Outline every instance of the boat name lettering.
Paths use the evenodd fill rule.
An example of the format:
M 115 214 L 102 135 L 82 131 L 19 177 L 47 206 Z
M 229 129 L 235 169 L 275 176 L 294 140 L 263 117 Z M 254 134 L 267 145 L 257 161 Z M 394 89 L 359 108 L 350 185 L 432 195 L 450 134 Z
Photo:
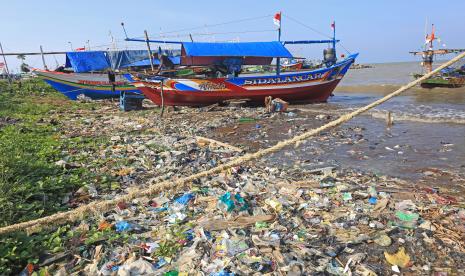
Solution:
M 199 84 L 199 86 L 200 90 L 207 91 L 217 90 L 226 89 L 226 87 L 224 83 L 217 83 L 207 82 L 203 82 Z
M 78 80 L 78 83 L 82 84 L 95 85 L 110 85 L 113 83 L 111 83 L 107 81 L 98 81 L 82 80 Z M 122 82 L 114 82 L 113 84 L 118 85 L 123 85 L 126 83 Z
M 255 85 L 276 84 L 281 84 L 299 82 L 307 81 L 321 78 L 324 75 L 321 73 L 317 73 L 315 74 L 310 74 L 294 76 L 284 76 L 278 77 L 264 78 L 248 79 L 244 80 L 244 85 Z

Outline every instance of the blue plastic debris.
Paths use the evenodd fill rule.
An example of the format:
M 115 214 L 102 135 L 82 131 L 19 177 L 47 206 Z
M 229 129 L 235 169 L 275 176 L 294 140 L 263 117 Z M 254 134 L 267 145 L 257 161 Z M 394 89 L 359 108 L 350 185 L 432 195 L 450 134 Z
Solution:
M 233 196 L 232 197 L 230 192 L 226 192 L 224 195 L 219 198 L 220 202 L 223 206 L 219 205 L 224 209 L 226 209 L 226 211 L 230 212 L 236 209 L 240 211 L 247 210 L 248 206 L 243 197 L 242 197 L 237 193 Z
M 370 197 L 368 201 L 369 201 L 370 204 L 375 205 L 377 202 L 377 198 L 375 197 Z
M 148 207 L 147 209 L 154 212 L 159 213 L 165 211 L 169 210 L 168 209 L 167 207 Z
M 132 229 L 132 225 L 129 222 L 125 221 L 120 221 L 116 223 L 115 228 L 116 226 L 116 230 L 117 232 L 130 231 Z
M 184 205 L 186 205 L 189 201 L 195 197 L 196 196 L 192 193 L 185 193 L 184 195 L 174 200 L 177 203 Z
M 194 231 L 192 229 L 188 229 L 190 230 L 185 231 L 184 234 L 187 240 L 190 241 L 194 239 L 195 235 Z
M 166 260 L 163 258 L 159 258 L 159 261 L 153 265 L 155 269 L 158 269 L 162 267 L 167 264 Z

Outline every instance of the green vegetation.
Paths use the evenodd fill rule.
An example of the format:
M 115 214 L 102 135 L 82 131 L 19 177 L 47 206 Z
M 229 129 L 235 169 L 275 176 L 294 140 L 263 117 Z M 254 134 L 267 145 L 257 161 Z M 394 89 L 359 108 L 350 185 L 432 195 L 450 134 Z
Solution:
M 157 257 L 172 257 L 176 255 L 183 248 L 183 244 L 186 240 L 187 237 L 186 232 L 193 227 L 191 224 L 182 225 L 180 224 L 173 224 L 168 230 L 165 236 L 165 239 L 160 242 L 159 246 L 153 255 Z
M 84 168 L 77 168 L 67 169 L 54 163 L 64 158 L 63 153 L 71 147 L 75 149 L 90 148 L 98 148 L 100 140 L 92 141 L 88 139 L 75 138 L 70 141 L 60 140 L 60 122 L 52 122 L 48 117 L 54 112 L 77 109 L 91 109 L 95 107 L 94 103 L 79 103 L 69 101 L 63 96 L 39 80 L 34 79 L 20 83 L 16 82 L 10 89 L 5 82 L 0 82 L 0 227 L 49 215 L 67 208 L 62 202 L 65 195 L 90 182 L 97 183 L 97 177 Z M 22 269 L 29 263 L 37 263 L 40 252 L 55 252 L 63 250 L 63 245 L 69 234 L 67 227 L 62 227 L 53 232 L 43 233 L 29 236 L 24 233 L 16 233 L 0 237 L 0 275 L 15 273 Z

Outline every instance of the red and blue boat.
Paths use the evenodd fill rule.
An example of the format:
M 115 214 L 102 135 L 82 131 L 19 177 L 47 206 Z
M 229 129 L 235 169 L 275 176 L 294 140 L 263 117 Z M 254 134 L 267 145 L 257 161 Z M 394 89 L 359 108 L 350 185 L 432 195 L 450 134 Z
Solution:
M 188 77 L 182 77 L 171 74 L 142 75 L 134 74 L 129 78 L 134 86 L 157 105 L 180 106 L 204 106 L 236 99 L 245 99 L 254 104 L 264 104 L 265 97 L 279 98 L 291 103 L 302 103 L 325 102 L 354 62 L 358 54 L 352 54 L 341 61 L 337 61 L 335 44 L 339 41 L 333 35 L 333 39 L 323 40 L 283 41 L 259 42 L 228 42 L 224 43 L 198 42 L 184 42 L 136 39 L 126 38 L 127 41 L 179 44 L 181 49 L 180 65 L 187 66 L 198 66 L 208 68 L 205 73 L 198 73 Z M 284 45 L 293 44 L 317 44 L 319 43 L 328 44 L 333 46 L 324 50 L 324 67 L 313 70 L 300 70 L 281 72 L 280 58 L 290 59 L 295 58 Z M 276 73 L 242 74 L 242 67 L 248 65 L 263 65 L 268 66 L 276 59 Z

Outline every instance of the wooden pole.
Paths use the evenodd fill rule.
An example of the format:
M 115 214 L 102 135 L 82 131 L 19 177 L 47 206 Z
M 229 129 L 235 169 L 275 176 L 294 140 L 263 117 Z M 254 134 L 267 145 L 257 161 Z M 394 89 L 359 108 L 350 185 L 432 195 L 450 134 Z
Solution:
M 165 80 L 161 79 L 161 90 L 160 88 L 161 99 L 162 101 L 161 102 L 162 106 L 160 107 L 162 107 L 160 115 L 160 118 L 163 118 L 164 111 L 165 107 L 164 102 L 164 93 L 163 95 L 164 89 L 164 81 Z
M 0 55 L 5 56 L 9 56 L 26 55 L 50 55 L 61 54 L 65 54 L 68 52 L 64 51 L 57 51 L 53 52 L 42 52 L 44 53 L 38 52 L 20 52 L 4 53 L 0 53 Z M 71 46 L 72 48 L 72 45 Z
M 45 60 L 43 49 L 42 45 L 40 45 L 40 51 L 43 64 L 44 69 L 47 70 L 48 70 Z
M 154 71 L 154 67 L 152 53 L 150 46 L 148 32 L 147 34 L 147 30 L 144 30 L 145 38 L 146 38 L 146 42 L 148 50 L 148 53 L 150 61 L 151 66 L 151 70 Z
M 7 78 L 10 85 L 11 85 L 11 82 L 10 73 L 6 59 L 4 54 L 3 48 L 1 42 L 0 45 L 0 49 L 3 56 L 3 58 L 4 62 L 7 75 Z
M 281 58 L 277 57 L 276 68 L 276 75 L 280 76 L 280 69 L 281 71 L 280 65 L 281 67 L 280 63 L 280 59 Z M 281 39 L 281 31 L 282 15 L 280 11 L 279 15 L 280 13 L 280 19 L 278 33 L 278 40 L 280 43 Z
M 393 124 L 393 120 L 392 113 L 389 111 L 387 114 L 386 123 L 387 121 L 387 127 L 391 127 Z
M 334 51 L 335 57 L 336 55 L 336 27 L 335 22 L 334 20 L 332 24 L 333 28 L 333 39 L 332 44 Z

